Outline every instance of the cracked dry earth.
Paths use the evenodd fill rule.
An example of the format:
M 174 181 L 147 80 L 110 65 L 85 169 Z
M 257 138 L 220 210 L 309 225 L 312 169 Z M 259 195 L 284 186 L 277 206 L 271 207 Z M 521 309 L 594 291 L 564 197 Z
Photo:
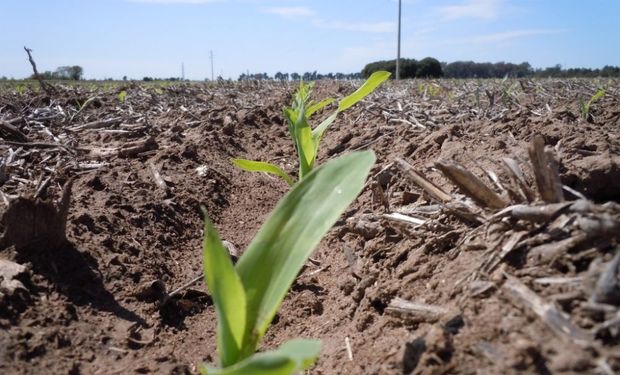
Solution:
M 267 349 L 295 337 L 320 338 L 324 348 L 312 374 L 480 374 L 515 373 L 556 374 L 588 373 L 611 374 L 620 372 L 620 301 L 618 240 L 620 233 L 620 85 L 614 80 L 415 81 L 387 84 L 337 120 L 322 141 L 320 162 L 352 150 L 373 149 L 378 159 L 364 191 L 323 240 L 293 286 L 262 345 Z M 289 103 L 296 85 L 273 82 L 246 82 L 215 85 L 189 84 L 165 87 L 131 84 L 108 89 L 84 86 L 61 87 L 49 96 L 31 88 L 21 95 L 8 89 L 0 93 L 0 179 L 2 198 L 0 269 L 0 372 L 8 374 L 123 374 L 127 373 L 190 374 L 201 361 L 216 362 L 214 307 L 202 281 L 190 283 L 201 274 L 201 205 L 205 206 L 232 251 L 242 252 L 288 186 L 266 175 L 241 172 L 228 162 L 233 156 L 274 162 L 292 174 L 296 169 L 295 156 L 280 109 Z M 318 82 L 314 94 L 317 99 L 351 93 L 360 82 Z M 603 85 L 607 93 L 586 115 L 580 111 L 580 100 L 587 100 Z

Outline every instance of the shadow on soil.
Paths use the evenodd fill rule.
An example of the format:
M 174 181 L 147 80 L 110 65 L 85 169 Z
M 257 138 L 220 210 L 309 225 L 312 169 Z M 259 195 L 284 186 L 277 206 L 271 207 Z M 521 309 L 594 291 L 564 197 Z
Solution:
M 43 246 L 32 247 L 20 250 L 17 256 L 17 261 L 23 264 L 27 262 L 31 263 L 33 272 L 43 276 L 57 287 L 58 292 L 64 295 L 74 304 L 80 306 L 88 305 L 96 310 L 109 312 L 122 319 L 143 324 L 145 323 L 143 319 L 133 312 L 121 306 L 110 292 L 106 290 L 98 268 L 97 262 L 91 255 L 81 252 L 72 244 L 68 242 L 51 251 Z

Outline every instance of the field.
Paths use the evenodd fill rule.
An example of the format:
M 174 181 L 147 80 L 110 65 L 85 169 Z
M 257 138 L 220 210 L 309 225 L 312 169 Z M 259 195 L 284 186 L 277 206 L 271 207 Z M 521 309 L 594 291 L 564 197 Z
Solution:
M 362 193 L 323 240 L 298 277 L 261 346 L 268 349 L 296 337 L 321 339 L 324 346 L 312 374 L 587 373 L 611 374 L 620 372 L 620 170 L 620 81 L 612 80 L 416 80 L 387 83 L 340 117 L 326 133 L 319 154 L 320 163 L 353 150 L 374 149 L 378 160 Z M 210 84 L 143 85 L 117 82 L 109 86 L 58 86 L 50 95 L 30 84 L 18 90 L 7 84 L 0 92 L 0 177 L 2 205 L 0 273 L 0 373 L 108 374 L 143 373 L 194 374 L 200 361 L 216 363 L 214 305 L 202 278 L 202 205 L 206 207 L 230 253 L 239 256 L 289 185 L 266 174 L 245 172 L 234 167 L 229 159 L 239 157 L 272 162 L 294 175 L 298 165 L 282 114 L 297 85 L 268 81 Z M 314 97 L 341 97 L 354 91 L 359 82 L 318 81 Z

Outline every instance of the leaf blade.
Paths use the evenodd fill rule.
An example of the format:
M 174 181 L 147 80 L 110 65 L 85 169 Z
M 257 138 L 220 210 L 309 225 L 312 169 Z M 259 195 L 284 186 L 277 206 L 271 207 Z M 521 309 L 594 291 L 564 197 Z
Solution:
M 304 263 L 316 246 L 346 208 L 357 196 L 362 189 L 367 175 L 375 160 L 373 151 L 352 153 L 330 161 L 311 173 L 297 184 L 293 188 L 278 204 L 235 266 L 245 288 L 248 300 L 248 321 L 246 327 L 247 348 L 255 348 L 260 341 L 288 290 Z
M 227 251 L 224 247 L 212 223 L 203 209 L 205 219 L 203 245 L 203 267 L 205 280 L 214 302 L 217 316 L 217 343 L 222 367 L 230 366 L 239 360 L 241 354 L 244 335 L 246 330 L 246 324 L 247 302 L 245 292 L 240 278 L 237 274 Z
M 600 89 L 591 97 L 590 102 L 590 103 L 594 103 L 599 100 L 606 94 L 606 90 L 602 89 Z
M 231 159 L 231 162 L 236 166 L 244 170 L 252 172 L 262 172 L 272 174 L 282 178 L 284 180 L 291 186 L 294 184 L 294 180 L 283 170 L 279 167 L 275 165 L 270 163 L 245 159 Z
M 318 356 L 320 351 L 320 342 L 316 340 L 292 340 L 281 345 L 277 350 L 264 353 L 258 353 L 231 367 L 220 369 L 201 368 L 201 374 L 220 375 L 289 375 L 306 369 L 311 367 Z
M 327 129 L 335 120 L 339 112 L 337 110 L 319 124 L 312 132 L 317 147 L 318 149 L 318 144 L 324 133 Z
M 348 96 L 344 98 L 339 102 L 338 111 L 342 112 L 355 104 L 371 93 L 382 83 L 390 77 L 391 73 L 384 71 L 377 71 L 372 74 L 364 83 L 364 84 L 353 93 Z
M 298 153 L 300 167 L 299 180 L 301 180 L 313 169 L 316 157 L 316 149 L 311 128 L 307 121 L 303 107 L 302 107 L 300 111 L 294 127 L 295 129 L 295 141 Z
M 306 110 L 306 118 L 310 118 L 314 113 L 318 111 L 332 103 L 335 102 L 335 98 L 327 98 L 317 103 L 315 103 L 309 106 Z

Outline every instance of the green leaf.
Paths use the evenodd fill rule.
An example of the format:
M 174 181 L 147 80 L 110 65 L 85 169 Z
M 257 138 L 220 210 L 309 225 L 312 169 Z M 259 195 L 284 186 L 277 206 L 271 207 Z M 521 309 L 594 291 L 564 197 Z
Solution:
M 300 111 L 294 128 L 295 130 L 295 142 L 299 158 L 300 167 L 299 180 L 303 179 L 313 169 L 316 156 L 316 148 L 314 143 L 314 139 L 311 128 L 306 119 L 305 114 L 304 107 L 302 106 Z
M 370 76 L 364 83 L 364 84 L 353 93 L 340 101 L 338 109 L 341 112 L 349 108 L 358 102 L 371 93 L 382 83 L 390 77 L 391 73 L 384 71 L 377 71 Z
M 594 94 L 590 100 L 590 104 L 591 104 L 597 101 L 602 98 L 605 94 L 607 92 L 603 89 L 600 89 Z
M 286 181 L 291 187 L 294 183 L 293 179 L 284 171 L 279 167 L 273 164 L 265 162 L 248 160 L 246 159 L 231 159 L 232 163 L 238 167 L 244 170 L 254 172 L 263 172 L 275 175 L 280 177 Z
M 217 316 L 217 332 L 218 350 L 222 367 L 229 366 L 239 361 L 242 350 L 243 340 L 246 329 L 246 308 L 247 304 L 245 292 L 241 281 L 236 272 L 228 252 L 224 247 L 216 231 L 203 208 L 205 220 L 203 246 L 203 264 L 205 280 L 214 302 Z
M 120 102 L 124 102 L 126 100 L 127 92 L 124 90 L 123 90 L 118 93 L 118 99 Z
M 315 155 L 318 155 L 320 142 L 324 133 L 327 129 L 335 120 L 339 112 L 335 111 L 334 113 L 327 118 L 312 131 L 313 140 L 315 149 Z
M 281 345 L 277 350 L 264 353 L 258 353 L 231 367 L 220 369 L 207 368 L 203 366 L 200 370 L 203 375 L 291 375 L 311 367 L 318 356 L 320 351 L 320 342 L 316 340 L 292 340 Z
M 370 151 L 351 153 L 332 160 L 313 171 L 297 184 L 293 188 L 278 204 L 270 216 L 261 228 L 237 263 L 236 268 L 244 286 L 247 298 L 248 318 L 246 329 L 246 341 L 243 346 L 248 350 L 243 356 L 250 356 L 262 338 L 288 290 L 304 264 L 322 238 L 336 221 L 342 213 L 361 191 L 367 176 L 375 160 L 374 152 Z
M 333 98 L 328 98 L 316 103 L 315 103 L 309 106 L 306 110 L 306 118 L 308 118 L 309 119 L 312 115 L 313 114 L 326 106 L 334 102 L 336 100 Z
M 284 108 L 283 113 L 286 120 L 290 136 L 294 143 L 295 141 L 295 123 L 298 116 L 298 112 L 292 108 Z
M 335 120 L 339 112 L 337 110 L 333 113 L 317 126 L 312 132 L 315 139 L 315 143 L 317 143 L 317 146 L 324 133 L 327 129 Z

